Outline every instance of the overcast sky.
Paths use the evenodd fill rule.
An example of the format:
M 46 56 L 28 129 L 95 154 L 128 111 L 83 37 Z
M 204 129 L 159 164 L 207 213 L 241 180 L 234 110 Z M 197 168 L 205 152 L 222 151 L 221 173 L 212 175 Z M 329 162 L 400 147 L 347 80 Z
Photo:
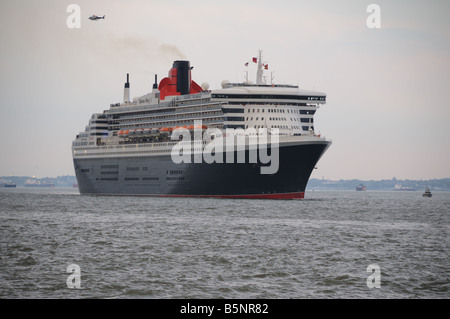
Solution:
M 149 0 L 49 1 L 0 1 L 0 93 L 0 176 L 15 175 L 45 177 L 74 174 L 71 152 L 71 142 L 79 132 L 84 130 L 92 113 L 100 112 L 122 99 L 126 73 L 130 73 L 131 98 L 150 92 L 156 73 L 159 80 L 166 76 L 174 59 L 189 59 L 193 68 L 193 79 L 198 83 L 208 82 L 211 89 L 218 89 L 222 80 L 240 81 L 244 79 L 244 64 L 263 49 L 263 57 L 278 83 L 297 84 L 303 88 L 327 93 L 327 102 L 315 115 L 315 130 L 333 140 L 333 144 L 321 159 L 312 177 L 330 179 L 426 179 L 450 177 L 450 116 L 448 92 L 450 87 L 450 0 L 423 1 L 287 0 L 268 1 L 228 0 L 153 1 Z M 381 10 L 381 28 L 369 29 L 366 22 L 370 14 L 366 10 L 370 3 L 377 3 Z M 70 14 L 65 10 L 73 2 L 81 7 L 81 28 L 68 28 L 66 21 Z M 105 16 L 105 20 L 91 21 L 87 18 L 93 14 Z M 249 78 L 255 82 L 255 68 L 251 63 Z

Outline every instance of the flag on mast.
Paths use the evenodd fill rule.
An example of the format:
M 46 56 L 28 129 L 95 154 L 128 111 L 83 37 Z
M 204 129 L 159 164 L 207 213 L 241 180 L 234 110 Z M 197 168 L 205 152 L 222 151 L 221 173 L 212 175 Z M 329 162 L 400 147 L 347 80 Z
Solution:
M 257 63 L 257 58 L 255 57 L 253 57 L 253 62 L 256 63 Z

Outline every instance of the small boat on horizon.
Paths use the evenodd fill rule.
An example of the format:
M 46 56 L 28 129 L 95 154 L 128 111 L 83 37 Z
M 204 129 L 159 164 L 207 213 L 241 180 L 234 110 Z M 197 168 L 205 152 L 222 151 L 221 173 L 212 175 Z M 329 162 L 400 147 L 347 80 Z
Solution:
M 48 187 L 53 188 L 55 185 L 52 183 L 48 183 L 45 181 L 43 181 L 35 179 L 29 179 L 25 181 L 24 186 L 25 187 Z
M 425 190 L 424 195 L 423 193 L 423 197 L 432 197 L 432 194 L 429 188 L 427 187 Z
M 0 183 L 0 187 L 11 188 L 15 188 L 16 186 L 16 184 L 14 183 Z
M 356 191 L 366 191 L 367 189 L 365 185 L 361 184 L 360 184 L 356 186 Z

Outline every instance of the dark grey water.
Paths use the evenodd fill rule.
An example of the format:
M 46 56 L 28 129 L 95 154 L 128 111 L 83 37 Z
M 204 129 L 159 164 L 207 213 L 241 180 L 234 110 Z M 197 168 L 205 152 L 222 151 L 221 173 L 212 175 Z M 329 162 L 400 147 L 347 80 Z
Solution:
M 371 298 L 450 298 L 449 242 L 450 218 L 450 192 L 434 192 L 432 198 L 423 198 L 421 192 L 341 191 L 323 191 L 307 192 L 304 200 L 279 201 L 275 200 L 253 200 L 111 197 L 81 197 L 75 189 L 17 189 L 0 189 L 0 298 Z M 80 288 L 68 289 L 67 278 L 72 275 L 66 268 L 73 263 L 80 267 Z M 373 263 L 380 267 L 380 276 L 374 279 L 377 274 L 366 270 Z M 381 288 L 370 288 L 373 284 L 378 281 Z

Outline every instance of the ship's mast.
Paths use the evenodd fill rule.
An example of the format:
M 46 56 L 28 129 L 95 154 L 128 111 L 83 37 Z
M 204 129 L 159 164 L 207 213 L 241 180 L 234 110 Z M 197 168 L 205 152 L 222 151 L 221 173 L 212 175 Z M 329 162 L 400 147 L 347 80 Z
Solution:
M 262 85 L 264 84 L 263 77 L 263 71 L 262 54 L 262 50 L 259 50 L 259 55 L 257 63 L 257 69 L 256 84 L 258 85 Z

